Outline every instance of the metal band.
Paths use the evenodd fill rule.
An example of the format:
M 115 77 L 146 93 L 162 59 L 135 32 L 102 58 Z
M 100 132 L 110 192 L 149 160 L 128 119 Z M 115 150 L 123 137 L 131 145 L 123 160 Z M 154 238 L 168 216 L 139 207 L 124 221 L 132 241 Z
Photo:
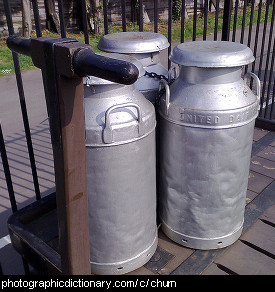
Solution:
M 236 127 L 241 126 L 250 122 L 256 118 L 258 114 L 258 101 L 249 106 L 244 108 L 232 110 L 220 111 L 203 111 L 187 109 L 174 107 L 171 103 L 169 109 L 169 115 L 165 115 L 163 111 L 159 110 L 160 115 L 165 119 L 173 123 L 185 126 L 193 127 L 206 128 L 211 128 L 215 129 Z M 174 118 L 172 120 L 169 116 Z
M 144 138 L 148 136 L 153 132 L 154 132 L 156 127 L 156 122 L 154 126 L 149 132 L 141 136 L 128 140 L 116 142 L 113 142 L 109 144 L 99 144 L 85 143 L 85 146 L 88 147 L 108 147 L 121 145 L 130 143 L 135 142 Z

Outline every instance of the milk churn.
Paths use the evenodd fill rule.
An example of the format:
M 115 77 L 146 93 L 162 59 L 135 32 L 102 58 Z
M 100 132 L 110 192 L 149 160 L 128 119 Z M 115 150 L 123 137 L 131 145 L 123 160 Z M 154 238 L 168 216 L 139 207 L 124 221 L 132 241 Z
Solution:
M 168 71 L 160 63 L 160 51 L 161 51 L 169 47 L 169 43 L 166 37 L 159 33 L 147 32 L 119 32 L 105 35 L 99 40 L 98 48 L 103 51 L 108 52 L 118 53 L 131 55 L 138 59 L 142 64 L 146 72 L 144 76 L 138 79 L 135 84 L 138 90 L 142 92 L 145 97 L 154 104 L 158 95 L 159 79 L 170 79 L 173 73 L 171 69 L 168 78 Z
M 86 139 L 87 175 L 89 210 L 90 250 L 91 272 L 97 274 L 124 274 L 141 266 L 147 262 L 155 252 L 157 244 L 156 210 L 155 129 L 156 124 L 154 106 L 132 85 L 122 85 L 94 77 L 89 77 L 84 80 Z M 112 58 L 133 61 L 129 56 L 112 54 Z M 136 59 L 135 65 L 140 69 L 140 74 L 144 73 L 143 68 Z M 101 54 L 107 57 L 111 54 Z
M 242 231 L 250 162 L 254 125 L 259 108 L 260 82 L 257 76 L 252 73 L 247 73 L 242 80 L 242 67 L 254 61 L 252 51 L 243 44 L 220 41 L 197 41 L 178 45 L 173 50 L 169 59 L 180 66 L 179 76 L 170 87 L 165 83 L 166 92 L 161 98 L 159 111 L 160 121 L 160 216 L 164 233 L 177 243 L 194 249 L 215 249 L 227 246 L 237 240 Z M 257 97 L 250 89 L 247 84 L 252 77 L 257 87 Z

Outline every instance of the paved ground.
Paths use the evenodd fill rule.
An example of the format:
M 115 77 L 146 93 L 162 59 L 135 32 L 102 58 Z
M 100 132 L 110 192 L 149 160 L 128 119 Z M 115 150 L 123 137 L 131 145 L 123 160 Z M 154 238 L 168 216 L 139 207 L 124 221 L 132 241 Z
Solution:
M 32 178 L 25 138 L 17 90 L 15 75 L 0 77 L 0 115 L 1 123 L 5 139 L 15 192 L 20 208 L 34 201 L 34 195 Z M 53 165 L 51 148 L 43 90 L 42 80 L 40 70 L 32 70 L 23 72 L 23 81 L 31 131 L 35 154 L 39 180 L 42 196 L 44 196 L 53 191 L 54 185 Z M 251 163 L 250 181 L 247 194 L 248 210 L 253 209 L 254 204 L 256 209 L 262 209 L 253 203 L 255 199 L 261 205 L 261 198 L 267 193 L 272 193 L 274 198 L 274 151 L 275 143 L 269 140 L 260 140 L 266 137 L 271 137 L 271 134 L 260 129 L 255 129 L 254 140 L 256 149 L 260 149 L 260 151 L 254 151 Z M 0 252 L 0 260 L 4 274 L 23 274 L 23 269 L 20 256 L 14 251 L 9 241 L 8 233 L 6 224 L 7 218 L 11 215 L 10 204 L 8 198 L 2 165 L 0 164 Z M 200 257 L 200 252 L 180 247 L 170 242 L 160 234 L 159 248 L 164 250 L 173 255 L 171 260 L 162 267 L 154 268 L 143 267 L 139 272 L 164 274 L 171 273 L 189 273 L 188 268 L 193 267 L 193 273 L 195 273 L 196 262 L 192 264 L 192 259 Z M 217 273 L 221 271 L 221 267 L 226 267 L 222 271 L 234 271 L 234 267 L 228 266 L 223 260 L 215 262 L 217 264 L 203 273 Z M 265 250 L 264 255 L 273 255 L 274 260 L 274 251 L 260 245 L 257 250 Z M 271 215 L 264 215 L 264 209 L 259 216 L 266 216 L 270 219 L 264 221 L 272 222 L 268 226 L 274 227 L 274 222 Z M 167 66 L 167 49 L 161 55 L 161 59 L 164 66 Z M 207 256 L 216 260 L 217 256 L 208 254 Z M 274 241 L 273 235 L 265 238 Z M 259 54 L 261 45 L 259 43 L 257 57 Z M 270 236 L 274 229 L 267 231 Z M 240 35 L 238 30 L 237 35 L 237 41 Z M 256 65 L 259 61 L 259 57 L 256 58 Z M 262 230 L 265 228 L 258 227 Z M 270 267 L 274 266 L 273 262 Z M 252 43 L 254 43 L 253 36 Z

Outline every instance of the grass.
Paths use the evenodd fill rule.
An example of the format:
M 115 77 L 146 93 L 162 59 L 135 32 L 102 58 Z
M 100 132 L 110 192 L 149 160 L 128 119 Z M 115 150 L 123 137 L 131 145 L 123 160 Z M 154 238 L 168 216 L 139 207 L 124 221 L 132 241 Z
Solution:
M 6 45 L 6 38 L 0 38 L 0 76 L 6 75 L 14 72 L 12 54 Z M 181 27 L 180 20 L 172 22 L 172 34 L 171 38 L 173 42 L 178 42 L 181 38 Z M 191 39 L 193 34 L 193 17 L 191 16 L 185 20 L 185 24 L 184 35 L 185 39 Z M 19 61 L 21 70 L 31 69 L 35 68 L 30 57 L 19 55 Z M 209 13 L 207 21 L 207 35 L 214 33 L 215 21 L 215 13 Z M 197 15 L 196 37 L 199 37 L 203 35 L 204 20 L 203 15 Z M 95 35 L 90 34 L 89 41 L 95 52 L 98 52 L 97 45 L 98 42 L 103 35 L 103 33 Z M 168 37 L 168 22 L 161 20 L 158 25 L 158 32 Z M 71 33 L 67 33 L 67 37 L 76 39 L 80 42 L 84 43 L 84 36 L 82 32 L 76 33 L 69 32 Z M 113 24 L 109 26 L 109 33 L 113 33 L 122 31 L 121 24 Z M 237 15 L 237 27 L 241 27 L 243 18 L 243 10 L 239 8 Z M 134 23 L 127 23 L 127 31 L 139 31 L 139 26 Z M 42 36 L 60 37 L 59 34 L 44 30 Z M 154 31 L 154 23 L 144 24 L 144 31 Z M 245 25 L 248 26 L 250 21 L 250 7 L 248 7 L 246 12 Z M 218 19 L 218 31 L 222 31 L 222 12 L 221 12 Z M 259 10 L 255 9 L 252 22 L 253 26 L 257 23 L 258 11 Z M 263 5 L 260 20 L 262 24 L 264 21 L 266 7 Z M 268 16 L 268 22 L 271 22 L 272 12 L 272 8 L 270 5 Z M 232 11 L 231 30 L 233 26 L 233 13 Z M 35 37 L 34 32 L 32 37 Z

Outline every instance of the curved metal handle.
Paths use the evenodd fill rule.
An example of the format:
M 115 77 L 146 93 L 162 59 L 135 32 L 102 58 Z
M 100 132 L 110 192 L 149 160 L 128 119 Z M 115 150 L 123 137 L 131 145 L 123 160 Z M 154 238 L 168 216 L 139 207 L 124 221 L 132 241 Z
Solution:
M 168 73 L 168 81 L 169 85 L 172 79 L 172 73 L 173 71 L 174 73 L 174 78 L 173 79 L 176 79 L 177 77 L 177 75 L 176 66 L 172 65 L 169 70 Z
M 257 75 L 251 72 L 249 72 L 244 75 L 244 81 L 246 84 L 248 77 L 249 79 L 249 77 L 254 79 L 256 83 L 256 93 L 257 99 L 259 103 L 259 108 L 260 106 L 260 95 L 261 85 L 260 80 Z
M 105 116 L 105 127 L 103 131 L 103 139 L 104 143 L 108 144 L 113 143 L 113 135 L 111 126 L 110 117 L 111 112 L 117 109 L 129 107 L 133 107 L 137 109 L 138 121 L 138 132 L 139 136 L 142 136 L 144 133 L 144 123 L 142 117 L 141 109 L 140 108 L 137 104 L 128 102 L 130 103 L 126 103 L 112 106 L 106 111 Z
M 160 91 L 162 87 L 162 83 L 164 85 L 165 91 L 165 105 L 166 115 L 168 115 L 169 108 L 170 104 L 170 89 L 167 81 L 163 79 L 161 81 L 160 79 L 159 86 L 159 91 Z

